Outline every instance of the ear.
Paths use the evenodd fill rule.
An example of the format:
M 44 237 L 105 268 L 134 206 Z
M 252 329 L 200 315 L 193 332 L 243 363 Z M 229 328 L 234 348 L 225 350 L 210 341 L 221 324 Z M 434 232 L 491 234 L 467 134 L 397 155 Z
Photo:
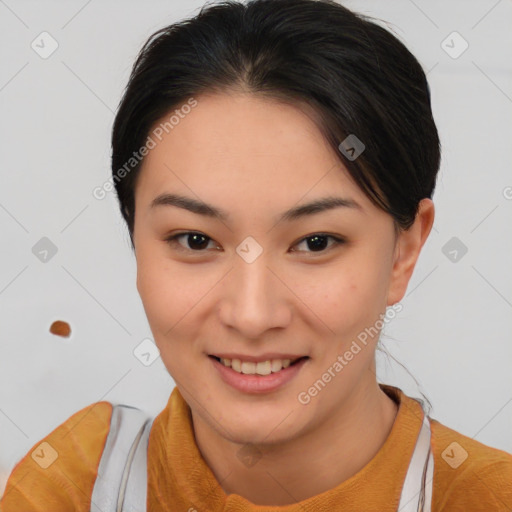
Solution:
M 397 238 L 393 265 L 388 293 L 387 305 L 390 306 L 400 301 L 406 293 L 407 286 L 412 274 L 421 250 L 430 232 L 433 225 L 435 214 L 434 204 L 431 199 L 425 198 L 420 201 L 417 214 L 413 225 L 407 231 L 401 231 Z

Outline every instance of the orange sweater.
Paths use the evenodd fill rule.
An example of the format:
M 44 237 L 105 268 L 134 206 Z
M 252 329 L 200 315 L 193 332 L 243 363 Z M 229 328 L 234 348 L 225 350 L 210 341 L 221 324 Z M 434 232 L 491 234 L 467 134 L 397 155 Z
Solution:
M 189 408 L 176 387 L 171 394 L 166 407 L 155 419 L 149 440 L 148 455 L 148 488 L 147 503 L 149 512 L 181 511 L 214 512 L 313 512 L 332 511 L 396 512 L 403 482 L 421 424 L 422 413 L 420 405 L 397 388 L 380 384 L 382 389 L 399 404 L 399 410 L 389 436 L 379 451 L 369 463 L 352 477 L 330 490 L 295 504 L 281 507 L 257 506 L 239 495 L 225 494 L 202 457 L 195 443 Z M 92 491 L 105 441 L 109 430 L 112 407 L 109 402 L 102 401 L 90 405 L 77 412 L 38 443 L 16 464 L 8 480 L 0 506 L 1 512 L 89 512 Z M 452 430 L 432 420 L 432 441 L 435 471 L 434 475 L 432 512 L 512 512 L 512 455 L 485 445 Z

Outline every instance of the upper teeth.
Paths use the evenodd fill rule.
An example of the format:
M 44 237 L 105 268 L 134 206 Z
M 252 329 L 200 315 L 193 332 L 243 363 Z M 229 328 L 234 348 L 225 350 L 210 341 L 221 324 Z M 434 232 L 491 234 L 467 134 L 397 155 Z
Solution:
M 230 367 L 238 373 L 249 374 L 256 374 L 264 376 L 274 372 L 277 372 L 284 368 L 287 368 L 291 363 L 291 359 L 283 359 L 285 360 L 277 359 L 269 360 L 257 363 L 253 362 L 242 361 L 238 359 L 232 359 L 220 358 L 220 360 L 225 366 Z

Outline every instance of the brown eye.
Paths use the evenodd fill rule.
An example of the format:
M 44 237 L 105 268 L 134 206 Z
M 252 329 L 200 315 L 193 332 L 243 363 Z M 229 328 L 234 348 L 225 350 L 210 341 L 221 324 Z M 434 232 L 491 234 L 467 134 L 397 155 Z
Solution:
M 193 252 L 204 252 L 204 250 L 208 245 L 208 241 L 212 241 L 209 237 L 201 233 L 195 232 L 184 232 L 173 235 L 165 240 L 167 243 L 178 250 L 181 250 Z M 185 240 L 186 245 L 182 245 L 178 240 L 182 238 L 186 239 Z
M 303 238 L 296 246 L 301 244 L 306 243 L 306 247 L 310 250 L 302 251 L 298 251 L 301 252 L 324 253 L 335 247 L 346 243 L 345 239 L 331 235 L 320 233 L 315 233 Z M 333 242 L 329 247 L 328 242 L 329 239 L 333 240 Z

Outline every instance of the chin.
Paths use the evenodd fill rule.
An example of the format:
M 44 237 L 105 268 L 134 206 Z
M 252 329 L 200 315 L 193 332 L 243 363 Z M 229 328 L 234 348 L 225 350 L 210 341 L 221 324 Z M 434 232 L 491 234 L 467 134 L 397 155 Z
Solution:
M 301 420 L 298 416 L 296 407 L 284 407 L 278 401 L 271 403 L 234 404 L 233 410 L 227 409 L 224 404 L 222 415 L 216 414 L 214 409 L 211 413 L 218 423 L 214 426 L 220 435 L 234 442 L 241 444 L 274 444 L 284 442 L 296 436 L 300 428 Z

